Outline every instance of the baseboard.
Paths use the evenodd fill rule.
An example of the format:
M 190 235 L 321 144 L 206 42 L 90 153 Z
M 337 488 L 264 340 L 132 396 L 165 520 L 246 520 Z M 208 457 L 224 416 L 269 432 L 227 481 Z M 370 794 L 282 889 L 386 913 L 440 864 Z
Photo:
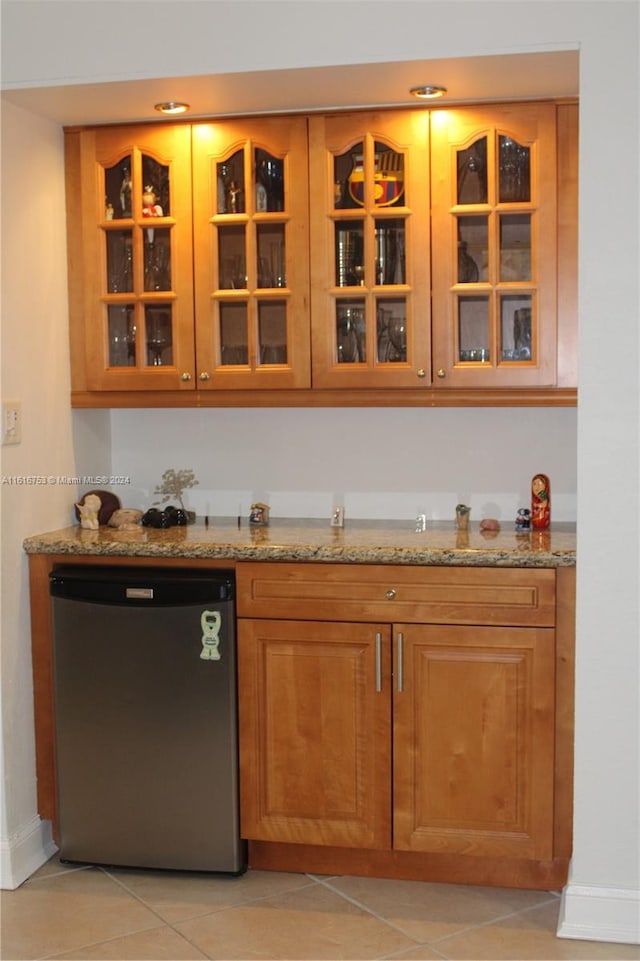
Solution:
M 57 849 L 52 837 L 51 821 L 42 821 L 37 815 L 15 834 L 8 838 L 0 838 L 0 888 L 12 890 L 18 887 L 55 853 Z
M 568 884 L 563 893 L 557 932 L 557 936 L 562 938 L 635 944 L 640 944 L 640 891 Z

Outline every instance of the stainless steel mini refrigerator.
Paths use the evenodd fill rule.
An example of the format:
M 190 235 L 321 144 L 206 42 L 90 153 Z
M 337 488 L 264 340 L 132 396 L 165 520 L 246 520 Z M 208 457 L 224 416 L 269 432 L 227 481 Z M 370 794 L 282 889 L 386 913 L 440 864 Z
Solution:
M 124 567 L 70 566 L 54 570 L 50 576 L 54 647 L 54 678 L 60 858 L 74 862 L 239 874 L 246 869 L 245 846 L 239 835 L 236 655 L 234 572 Z

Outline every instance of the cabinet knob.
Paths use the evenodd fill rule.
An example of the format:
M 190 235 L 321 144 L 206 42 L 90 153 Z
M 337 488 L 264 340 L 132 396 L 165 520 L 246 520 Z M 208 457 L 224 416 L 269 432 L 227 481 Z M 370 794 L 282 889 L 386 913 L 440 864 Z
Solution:
M 187 382 L 191 380 L 191 374 L 188 372 L 183 372 L 181 376 L 181 380 L 184 382 Z
M 208 372 L 204 371 L 200 373 L 199 377 L 200 381 L 206 381 L 210 380 L 210 375 Z
M 391 600 L 395 598 L 396 596 L 396 590 L 392 588 L 391 588 L 386 591 L 386 595 L 387 599 Z
M 420 378 L 425 378 L 426 376 L 426 370 L 423 368 L 421 368 L 417 370 L 417 376 Z
M 445 378 L 446 376 L 446 372 L 444 368 L 439 368 L 437 371 L 437 377 L 441 379 Z

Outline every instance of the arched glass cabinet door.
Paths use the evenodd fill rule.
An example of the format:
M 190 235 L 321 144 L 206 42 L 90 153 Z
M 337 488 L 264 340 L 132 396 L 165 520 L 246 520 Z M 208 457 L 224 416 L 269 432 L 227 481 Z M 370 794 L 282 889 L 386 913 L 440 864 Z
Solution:
M 194 389 L 191 205 L 191 168 L 190 133 L 187 125 L 166 127 L 101 129 L 67 133 L 69 250 L 80 252 L 81 282 L 71 288 L 72 375 L 75 389 L 120 391 Z
M 554 386 L 556 378 L 556 208 L 555 187 L 556 165 L 555 110 L 552 104 L 432 111 L 433 208 L 432 213 L 433 252 L 434 382 L 437 387 L 509 387 Z
M 310 387 L 308 299 L 308 191 L 306 123 L 302 118 L 277 119 L 223 122 L 195 125 L 193 132 L 195 220 L 196 341 L 199 388 L 207 390 Z
M 310 118 L 312 346 L 314 387 L 420 387 L 429 383 L 429 338 L 428 117 L 422 110 L 384 114 L 358 114 Z

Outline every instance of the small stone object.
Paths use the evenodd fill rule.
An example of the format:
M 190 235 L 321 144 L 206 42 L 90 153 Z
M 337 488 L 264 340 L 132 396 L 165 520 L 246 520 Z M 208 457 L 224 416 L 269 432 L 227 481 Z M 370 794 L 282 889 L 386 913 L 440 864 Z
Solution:
M 137 529 L 144 513 L 140 510 L 128 508 L 115 510 L 108 521 L 108 526 L 122 530 L 128 530 Z
M 498 520 L 493 518 L 483 518 L 480 523 L 480 530 L 485 531 L 493 531 L 498 532 L 500 529 L 500 525 Z

